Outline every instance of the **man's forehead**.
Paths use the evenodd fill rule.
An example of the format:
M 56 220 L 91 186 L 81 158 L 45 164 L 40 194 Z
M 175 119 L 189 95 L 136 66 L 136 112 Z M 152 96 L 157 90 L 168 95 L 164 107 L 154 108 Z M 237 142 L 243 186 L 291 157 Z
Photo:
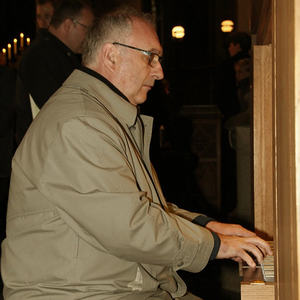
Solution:
M 134 18 L 132 24 L 132 42 L 137 43 L 138 43 L 137 46 L 141 47 L 142 45 L 140 44 L 144 44 L 147 49 L 148 50 L 152 51 L 157 52 L 160 54 L 162 53 L 162 48 L 158 37 L 155 28 L 153 24 L 144 20 L 136 18 Z

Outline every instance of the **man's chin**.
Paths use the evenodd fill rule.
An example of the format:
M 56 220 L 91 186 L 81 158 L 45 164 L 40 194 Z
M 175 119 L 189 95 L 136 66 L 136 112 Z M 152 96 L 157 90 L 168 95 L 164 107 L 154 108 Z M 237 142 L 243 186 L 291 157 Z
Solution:
M 147 98 L 147 92 L 143 95 L 141 95 L 137 97 L 132 101 L 129 101 L 133 104 L 135 105 L 144 104 L 142 103 L 146 102 Z

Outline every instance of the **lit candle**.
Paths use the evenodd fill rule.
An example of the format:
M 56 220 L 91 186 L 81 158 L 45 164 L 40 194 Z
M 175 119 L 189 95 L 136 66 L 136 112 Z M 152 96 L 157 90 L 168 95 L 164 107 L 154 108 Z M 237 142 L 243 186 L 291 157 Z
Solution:
M 15 38 L 14 37 L 13 44 L 14 44 L 13 48 L 14 56 L 17 56 L 17 44 L 18 40 Z
M 28 38 L 30 37 L 26 38 L 26 45 L 29 46 L 30 46 L 30 38 Z
M 24 34 L 22 33 L 20 33 L 20 48 L 23 49 L 24 47 Z
M 3 65 L 6 65 L 6 52 L 7 52 L 5 48 L 3 48 L 2 51 L 3 61 Z
M 11 48 L 11 44 L 9 43 L 7 46 L 7 56 L 9 62 L 12 58 Z

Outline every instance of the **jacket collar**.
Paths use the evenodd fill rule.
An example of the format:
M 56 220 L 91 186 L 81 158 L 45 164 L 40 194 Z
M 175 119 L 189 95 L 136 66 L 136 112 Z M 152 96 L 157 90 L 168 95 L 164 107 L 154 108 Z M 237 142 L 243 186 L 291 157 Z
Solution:
M 60 51 L 64 53 L 69 57 L 71 57 L 77 60 L 79 64 L 80 60 L 80 55 L 76 54 L 65 44 L 58 38 L 46 29 L 40 29 L 37 34 L 37 42 L 38 44 L 40 40 L 49 41 L 51 42 L 51 44 L 55 45 L 56 48 L 60 49 Z
M 126 123 L 129 128 L 135 124 L 138 112 L 138 108 L 129 102 L 128 98 L 109 81 L 104 77 L 98 73 L 92 70 L 82 66 L 80 68 L 73 71 L 73 72 L 70 76 L 70 80 L 67 80 L 63 85 L 72 85 L 73 88 L 78 88 L 84 91 L 92 97 L 96 99 L 110 111 L 117 119 L 121 120 Z

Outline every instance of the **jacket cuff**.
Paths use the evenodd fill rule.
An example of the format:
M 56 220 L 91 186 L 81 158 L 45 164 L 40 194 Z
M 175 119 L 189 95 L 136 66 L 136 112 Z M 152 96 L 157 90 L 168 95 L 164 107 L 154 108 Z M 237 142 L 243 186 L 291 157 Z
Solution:
M 210 217 L 208 217 L 204 215 L 199 215 L 195 218 L 194 218 L 192 222 L 199 225 L 204 226 L 211 221 L 215 221 L 216 220 Z
M 210 256 L 209 261 L 214 260 L 216 257 L 218 253 L 220 246 L 221 241 L 220 240 L 219 236 L 215 232 L 211 232 L 213 236 L 214 240 L 214 246 Z

